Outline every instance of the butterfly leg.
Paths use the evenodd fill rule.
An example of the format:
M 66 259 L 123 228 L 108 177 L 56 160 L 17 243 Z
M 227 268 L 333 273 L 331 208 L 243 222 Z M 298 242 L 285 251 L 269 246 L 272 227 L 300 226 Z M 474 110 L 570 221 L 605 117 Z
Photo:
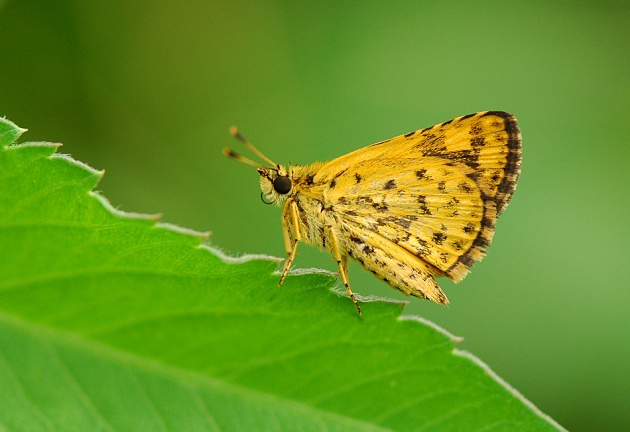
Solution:
M 354 303 L 357 309 L 359 315 L 363 315 L 362 314 L 361 308 L 352 291 L 349 284 L 347 255 L 341 256 L 338 245 L 338 241 L 333 229 L 329 226 L 330 237 L 332 240 L 332 248 L 335 261 L 336 260 L 342 280 L 349 296 Z
M 301 239 L 298 220 L 298 213 L 297 204 L 292 200 L 288 200 L 283 211 L 283 236 L 287 255 L 280 280 L 278 285 L 282 285 L 286 277 L 295 258 L 298 244 Z

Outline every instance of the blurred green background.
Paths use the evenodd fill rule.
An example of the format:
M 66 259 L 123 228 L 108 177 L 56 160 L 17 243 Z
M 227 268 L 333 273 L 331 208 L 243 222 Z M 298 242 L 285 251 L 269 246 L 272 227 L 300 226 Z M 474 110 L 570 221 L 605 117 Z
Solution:
M 403 1 L 374 2 L 206 1 L 0 1 L 0 114 L 31 130 L 23 139 L 64 142 L 62 151 L 107 173 L 99 188 L 117 207 L 128 211 L 163 214 L 166 221 L 203 231 L 212 230 L 212 242 L 230 254 L 253 253 L 283 255 L 279 209 L 261 204 L 256 170 L 222 157 L 223 146 L 240 147 L 227 132 L 233 123 L 274 161 L 302 164 L 329 159 L 380 140 L 480 110 L 507 110 L 520 119 L 524 152 L 523 172 L 514 199 L 500 221 L 489 255 L 461 285 L 441 282 L 452 303 L 446 308 L 413 298 L 405 311 L 416 313 L 465 338 L 460 347 L 474 353 L 546 413 L 572 431 L 630 430 L 629 268 L 630 152 L 627 130 L 630 112 L 630 11 L 629 2 Z M 403 298 L 354 264 L 350 271 L 354 290 L 360 293 Z M 296 266 L 336 269 L 329 257 L 313 248 L 301 247 Z

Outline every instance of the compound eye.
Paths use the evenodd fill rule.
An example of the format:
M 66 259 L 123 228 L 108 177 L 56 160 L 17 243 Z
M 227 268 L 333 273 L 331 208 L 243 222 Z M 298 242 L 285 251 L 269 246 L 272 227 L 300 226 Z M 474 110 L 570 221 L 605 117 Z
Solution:
M 288 193 L 291 189 L 292 187 L 292 183 L 289 177 L 287 176 L 279 176 L 274 179 L 273 184 L 274 190 L 278 193 L 283 195 Z

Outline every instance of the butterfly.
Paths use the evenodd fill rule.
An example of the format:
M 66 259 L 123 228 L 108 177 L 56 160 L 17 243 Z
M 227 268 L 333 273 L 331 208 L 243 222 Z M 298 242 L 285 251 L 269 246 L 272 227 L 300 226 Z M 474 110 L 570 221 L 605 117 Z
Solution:
M 258 169 L 262 199 L 282 207 L 282 231 L 287 255 L 279 282 L 281 286 L 295 259 L 298 243 L 302 241 L 330 252 L 336 261 L 342 281 L 359 314 L 361 308 L 350 287 L 348 272 L 348 257 L 356 260 L 366 269 L 403 293 L 447 305 L 448 299 L 434 278 L 444 275 L 457 283 L 464 278 L 473 264 L 483 258 L 495 232 L 495 223 L 514 193 L 521 168 L 521 137 L 516 118 L 507 112 L 488 111 L 467 115 L 370 145 L 328 162 L 319 162 L 309 165 L 279 165 L 260 152 L 233 127 L 230 132 L 265 163 L 261 164 L 240 155 L 228 148 L 224 149 L 225 155 Z

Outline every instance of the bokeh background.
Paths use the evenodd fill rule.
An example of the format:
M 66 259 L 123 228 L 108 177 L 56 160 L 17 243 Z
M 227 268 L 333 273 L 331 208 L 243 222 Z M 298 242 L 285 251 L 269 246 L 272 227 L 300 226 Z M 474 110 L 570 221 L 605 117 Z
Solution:
M 474 353 L 545 412 L 572 431 L 630 431 L 630 290 L 630 221 L 629 128 L 630 108 L 630 9 L 628 1 L 440 1 L 339 2 L 155 0 L 115 1 L 0 0 L 0 114 L 31 130 L 23 139 L 63 142 L 62 151 L 107 173 L 99 188 L 117 207 L 128 211 L 163 214 L 166 221 L 202 231 L 212 230 L 212 243 L 231 254 L 256 253 L 283 255 L 279 210 L 261 204 L 256 170 L 221 156 L 223 146 L 240 147 L 227 132 L 233 123 L 273 160 L 301 164 L 333 158 L 377 141 L 480 110 L 506 110 L 518 116 L 523 134 L 524 159 L 522 176 L 514 199 L 500 221 L 489 255 L 461 285 L 441 282 L 452 303 L 448 309 L 413 298 L 405 312 L 418 313 L 465 339 L 460 347 Z M 351 279 L 356 292 L 403 298 L 356 265 L 351 268 Z M 301 247 L 297 266 L 336 269 L 329 257 L 313 248 Z

